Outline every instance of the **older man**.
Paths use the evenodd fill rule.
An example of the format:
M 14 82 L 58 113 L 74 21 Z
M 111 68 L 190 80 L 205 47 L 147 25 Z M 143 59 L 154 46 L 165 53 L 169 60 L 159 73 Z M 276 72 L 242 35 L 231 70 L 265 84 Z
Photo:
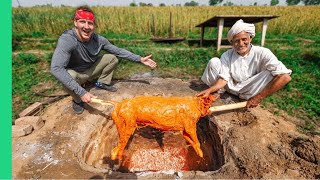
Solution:
M 255 28 L 254 24 L 245 23 L 240 19 L 231 28 L 228 33 L 228 41 L 232 44 L 233 48 L 222 54 L 221 59 L 215 57 L 210 60 L 201 78 L 201 80 L 209 86 L 209 88 L 197 94 L 197 96 L 203 95 L 207 95 L 210 93 L 217 92 L 220 94 L 226 91 L 248 101 L 246 106 L 250 108 L 259 105 L 264 98 L 280 89 L 290 81 L 291 79 L 290 75 L 292 71 L 286 68 L 284 64 L 280 61 L 277 58 L 269 49 L 262 47 L 251 45 L 252 39 L 255 35 Z
M 85 90 L 81 85 L 87 81 L 92 81 L 96 79 L 95 87 L 115 92 L 117 89 L 111 85 L 111 81 L 114 69 L 118 61 L 117 57 L 125 58 L 137 62 L 139 62 L 152 68 L 156 68 L 156 63 L 151 59 L 151 55 L 144 57 L 139 56 L 124 49 L 119 48 L 110 43 L 107 39 L 95 33 L 96 22 L 96 18 L 92 10 L 87 6 L 81 6 L 75 10 L 73 21 L 74 25 L 74 28 L 65 31 L 60 37 L 53 55 L 51 65 L 51 73 L 62 83 L 66 90 L 73 98 L 72 106 L 75 113 L 79 114 L 83 112 L 84 103 L 90 103 L 93 95 Z M 101 50 L 107 51 L 111 54 L 100 55 Z

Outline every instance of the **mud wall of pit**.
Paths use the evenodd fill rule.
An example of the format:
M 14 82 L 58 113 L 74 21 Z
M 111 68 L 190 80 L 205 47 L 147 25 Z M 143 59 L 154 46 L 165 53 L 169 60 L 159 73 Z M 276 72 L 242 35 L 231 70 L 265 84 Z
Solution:
M 214 122 L 214 116 L 206 116 L 202 118 L 198 121 L 197 128 L 197 136 L 198 136 L 201 147 L 204 153 L 204 159 L 205 164 L 201 164 L 201 167 L 200 165 L 194 162 L 197 162 L 199 157 L 195 156 L 189 156 L 192 158 L 188 158 L 189 163 L 187 164 L 193 165 L 191 170 L 210 171 L 214 171 L 220 169 L 225 162 L 224 151 L 224 147 L 223 147 L 221 138 L 218 132 L 218 128 Z
M 197 124 L 197 135 L 201 145 L 201 148 L 204 154 L 203 158 L 199 157 L 189 143 L 187 143 L 180 132 L 164 132 L 148 127 L 144 127 L 136 130 L 129 141 L 126 148 L 124 155 L 127 155 L 120 161 L 114 161 L 110 159 L 111 150 L 117 145 L 118 139 L 118 133 L 113 121 L 109 118 L 98 125 L 97 128 L 93 129 L 87 139 L 83 139 L 82 145 L 77 154 L 78 160 L 81 167 L 84 170 L 96 173 L 104 173 L 112 171 L 130 172 L 143 171 L 159 171 L 163 170 L 190 171 L 213 171 L 219 169 L 225 162 L 223 149 L 216 125 L 213 123 L 214 117 L 207 116 L 200 119 Z M 137 155 L 139 159 L 133 157 Z M 144 153 L 142 155 L 139 151 Z

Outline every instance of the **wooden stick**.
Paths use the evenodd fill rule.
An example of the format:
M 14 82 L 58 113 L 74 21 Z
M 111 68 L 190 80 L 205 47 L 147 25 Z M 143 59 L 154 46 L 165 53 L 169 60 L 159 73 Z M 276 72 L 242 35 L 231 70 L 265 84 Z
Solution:
M 170 12 L 169 26 L 169 38 L 172 38 L 173 37 L 172 28 L 172 13 Z
M 247 101 L 242 102 L 238 103 L 224 105 L 218 106 L 216 106 L 209 108 L 210 113 L 211 112 L 217 112 L 226 110 L 230 110 L 242 108 L 246 107 Z
M 102 105 L 112 105 L 113 107 L 114 103 L 112 101 L 108 101 L 95 98 L 91 98 L 91 101 L 95 103 L 98 103 Z

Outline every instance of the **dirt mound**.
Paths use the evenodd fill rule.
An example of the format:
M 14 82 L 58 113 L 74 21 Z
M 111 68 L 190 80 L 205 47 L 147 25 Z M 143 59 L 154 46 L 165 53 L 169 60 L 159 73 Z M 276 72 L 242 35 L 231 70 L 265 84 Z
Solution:
M 31 178 L 52 179 L 80 179 L 117 178 L 136 179 L 153 178 L 157 179 L 170 178 L 276 178 L 320 178 L 320 136 L 308 136 L 300 133 L 292 122 L 290 117 L 283 117 L 275 116 L 269 112 L 258 107 L 250 110 L 246 109 L 215 113 L 206 117 L 198 122 L 197 132 L 202 149 L 207 150 L 214 161 L 210 162 L 215 168 L 204 168 L 202 162 L 200 170 L 195 169 L 184 171 L 167 170 L 158 172 L 143 171 L 131 172 L 122 172 L 119 163 L 110 161 L 110 152 L 117 142 L 117 131 L 110 116 L 113 107 L 91 104 L 86 107 L 87 111 L 80 115 L 75 115 L 72 111 L 70 102 L 72 98 L 68 97 L 53 104 L 44 111 L 41 117 L 46 120 L 43 128 L 34 132 L 28 136 L 12 139 L 12 160 L 13 178 L 24 179 Z M 90 92 L 102 99 L 118 101 L 141 95 L 162 96 L 194 96 L 196 92 L 207 87 L 197 81 L 185 81 L 177 79 L 145 78 L 114 82 L 119 89 L 118 93 L 112 93 L 92 88 Z M 154 130 L 146 130 L 142 128 L 132 136 L 131 143 L 126 150 L 127 155 L 133 149 L 144 148 L 135 145 L 146 137 L 154 142 L 157 147 L 157 141 L 163 139 L 164 147 L 167 141 L 176 146 L 167 138 L 178 135 L 173 132 L 160 133 Z M 212 105 L 218 105 L 236 102 L 238 99 L 226 94 Z M 193 155 L 190 165 L 194 167 L 197 156 Z M 214 148 L 209 146 L 205 143 L 210 141 Z M 187 147 L 189 143 L 184 143 Z

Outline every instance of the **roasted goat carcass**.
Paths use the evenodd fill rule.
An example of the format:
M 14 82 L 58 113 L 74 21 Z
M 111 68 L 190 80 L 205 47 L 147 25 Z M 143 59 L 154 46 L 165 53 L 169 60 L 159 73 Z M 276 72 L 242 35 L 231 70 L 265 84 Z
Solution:
M 111 151 L 111 160 L 121 159 L 125 147 L 130 137 L 138 126 L 150 126 L 163 131 L 180 131 L 185 139 L 191 144 L 197 154 L 201 157 L 203 157 L 203 153 L 200 147 L 200 144 L 196 132 L 196 124 L 200 118 L 208 114 L 212 102 L 216 99 L 211 95 L 204 97 L 169 97 L 143 96 L 125 100 L 116 103 L 112 116 L 114 122 L 117 128 L 119 136 L 119 141 L 117 146 Z

